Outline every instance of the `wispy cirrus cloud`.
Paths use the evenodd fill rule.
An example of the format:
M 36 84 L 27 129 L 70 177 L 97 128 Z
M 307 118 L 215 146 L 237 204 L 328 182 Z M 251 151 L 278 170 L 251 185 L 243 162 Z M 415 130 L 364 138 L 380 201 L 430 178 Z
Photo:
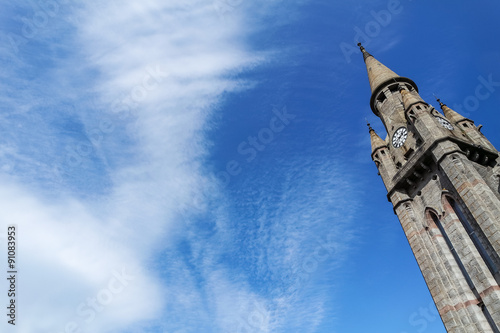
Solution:
M 3 118 L 0 126 L 5 135 L 0 151 L 4 162 L 0 205 L 3 212 L 1 235 L 8 223 L 18 224 L 22 286 L 19 327 L 23 332 L 72 330 L 75 326 L 83 331 L 236 332 L 271 332 L 301 327 L 303 331 L 313 331 L 324 319 L 326 298 L 307 288 L 308 280 L 317 280 L 320 272 L 341 262 L 348 232 L 338 239 L 337 234 L 349 220 L 349 216 L 332 214 L 349 200 L 350 187 L 341 179 L 339 167 L 324 159 L 295 158 L 283 167 L 288 176 L 278 181 L 264 180 L 279 190 L 276 196 L 264 191 L 257 197 L 242 189 L 235 203 L 204 164 L 212 146 L 205 133 L 213 127 L 213 112 L 223 101 L 224 93 L 246 90 L 253 84 L 237 77 L 270 59 L 271 53 L 253 51 L 246 40 L 253 30 L 246 24 L 273 7 L 273 3 L 259 2 L 255 4 L 231 2 L 224 12 L 211 1 L 146 0 L 140 3 L 129 1 L 100 3 L 80 2 L 60 6 L 58 11 L 40 31 L 17 49 L 1 53 L 12 61 L 2 75 L 13 80 L 2 84 Z M 22 31 L 23 16 L 32 16 L 42 9 L 28 2 L 12 11 L 17 17 L 9 28 L 13 34 Z M 250 216 L 244 205 L 258 206 Z M 235 213 L 233 203 L 242 209 Z
M 203 135 L 213 108 L 221 102 L 221 93 L 245 89 L 245 83 L 235 79 L 235 75 L 262 62 L 266 55 L 250 52 L 241 38 L 248 32 L 241 21 L 241 10 L 236 10 L 223 20 L 209 1 L 141 1 L 103 3 L 91 2 L 62 5 L 46 25 L 33 37 L 22 36 L 24 17 L 30 17 L 45 9 L 25 3 L 11 10 L 14 18 L 8 36 L 17 35 L 26 41 L 16 50 L 7 50 L 1 54 L 10 60 L 10 67 L 3 71 L 3 77 L 12 79 L 9 84 L 3 84 L 4 118 L 1 126 L 5 135 L 1 153 L 5 164 L 2 191 L 2 235 L 9 223 L 18 224 L 20 253 L 20 316 L 19 327 L 23 332 L 72 330 L 75 326 L 85 331 L 116 331 L 139 325 L 162 325 L 163 313 L 171 304 L 168 297 L 187 268 L 178 267 L 170 285 L 152 260 L 154 252 L 166 246 L 183 212 L 203 208 L 204 202 L 193 198 L 212 181 L 200 169 L 209 147 Z M 181 297 L 200 301 L 191 283 L 185 279 Z

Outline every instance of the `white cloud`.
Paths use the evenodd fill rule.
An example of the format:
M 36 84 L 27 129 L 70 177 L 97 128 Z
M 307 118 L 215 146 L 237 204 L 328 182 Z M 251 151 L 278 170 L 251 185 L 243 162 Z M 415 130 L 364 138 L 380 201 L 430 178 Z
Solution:
M 200 297 L 187 270 L 184 275 L 181 264 L 170 286 L 161 281 L 161 269 L 151 271 L 154 252 L 166 246 L 183 212 L 204 208 L 204 201 L 192 201 L 210 182 L 201 171 L 201 162 L 208 151 L 203 134 L 212 110 L 219 102 L 222 92 L 241 90 L 247 84 L 234 79 L 236 74 L 261 62 L 265 56 L 249 52 L 242 38 L 245 33 L 238 7 L 222 18 L 210 1 L 142 1 L 88 2 L 61 6 L 59 12 L 39 34 L 20 49 L 16 63 L 9 75 L 17 78 L 7 93 L 20 89 L 25 93 L 2 98 L 12 110 L 4 126 L 19 124 L 31 135 L 26 138 L 16 125 L 9 128 L 2 154 L 9 157 L 16 168 L 6 168 L 0 192 L 2 214 L 1 235 L 5 236 L 6 224 L 15 223 L 19 229 L 19 332 L 59 331 L 70 330 L 73 322 L 85 331 L 102 332 L 123 329 L 162 317 L 174 299 L 189 308 L 199 303 Z M 36 55 L 22 54 L 38 49 L 44 54 L 38 65 Z M 121 285 L 116 275 L 134 276 Z M 24 65 L 36 69 L 35 77 L 26 73 Z M 61 105 L 68 102 L 76 107 L 61 111 Z M 170 288 L 182 282 L 182 292 Z M 47 103 L 56 109 L 46 113 Z M 102 302 L 92 306 L 94 297 Z M 222 318 L 226 309 L 216 311 Z
M 17 326 L 22 332 L 63 330 L 67 323 L 74 322 L 81 327 L 98 328 L 110 321 L 124 325 L 149 316 L 157 311 L 162 302 L 156 296 L 160 287 L 155 278 L 141 272 L 141 255 L 120 243 L 120 237 L 114 239 L 113 234 L 117 233 L 106 226 L 106 221 L 98 220 L 89 213 L 88 209 L 78 202 L 70 199 L 56 203 L 34 197 L 28 190 L 3 178 L 0 193 L 2 216 L 2 238 L 5 238 L 6 224 L 17 224 L 18 318 Z M 94 310 L 87 304 L 89 297 L 101 300 L 103 304 Z M 129 309 L 133 303 L 142 305 L 145 311 L 136 311 L 131 314 Z M 125 278 L 111 283 L 111 293 L 106 291 L 115 275 Z M 77 313 L 79 306 L 83 312 Z M 116 241 L 115 247 L 111 244 Z
M 290 161 L 286 189 L 274 207 L 261 206 L 257 213 L 259 228 L 245 236 L 249 267 L 240 267 L 240 258 L 224 259 L 238 250 L 241 230 L 236 227 L 218 183 L 202 166 L 211 150 L 204 134 L 211 125 L 211 117 L 226 92 L 238 92 L 253 85 L 237 78 L 239 74 L 269 60 L 270 53 L 252 51 L 245 42 L 251 30 L 246 24 L 255 12 L 264 12 L 274 6 L 273 2 L 233 2 L 194 0 L 145 0 L 140 2 L 126 1 L 68 3 L 37 36 L 23 47 L 10 74 L 13 80 L 0 98 L 9 110 L 0 126 L 6 135 L 0 153 L 4 161 L 0 199 L 1 218 L 0 235 L 5 236 L 6 225 L 13 222 L 19 226 L 19 285 L 20 291 L 19 332 L 62 331 L 76 324 L 85 332 L 125 331 L 200 332 L 204 329 L 225 332 L 270 332 L 289 327 L 288 320 L 312 331 L 323 320 L 325 297 L 306 290 L 303 275 L 314 277 L 317 269 L 306 266 L 311 258 L 332 266 L 342 258 L 337 236 L 318 240 L 315 236 L 329 234 L 322 228 L 331 219 L 340 231 L 349 216 L 323 215 L 333 207 L 345 205 L 350 189 L 339 176 L 338 167 L 324 160 Z M 336 247 L 336 258 L 314 257 L 321 241 Z M 271 290 L 264 291 L 255 286 L 255 276 L 266 278 Z M 265 195 L 258 200 L 266 203 Z

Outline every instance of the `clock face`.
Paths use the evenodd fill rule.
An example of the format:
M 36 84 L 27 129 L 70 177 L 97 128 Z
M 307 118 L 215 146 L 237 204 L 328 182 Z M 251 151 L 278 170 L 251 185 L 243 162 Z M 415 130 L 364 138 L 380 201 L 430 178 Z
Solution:
M 392 143 L 395 148 L 398 148 L 402 146 L 406 140 L 408 135 L 408 130 L 404 127 L 399 127 L 401 128 L 397 129 L 395 133 L 393 134 Z
M 445 128 L 451 130 L 455 129 L 454 128 L 451 124 L 450 122 L 449 122 L 445 119 L 441 117 L 437 116 L 436 117 L 437 121 Z

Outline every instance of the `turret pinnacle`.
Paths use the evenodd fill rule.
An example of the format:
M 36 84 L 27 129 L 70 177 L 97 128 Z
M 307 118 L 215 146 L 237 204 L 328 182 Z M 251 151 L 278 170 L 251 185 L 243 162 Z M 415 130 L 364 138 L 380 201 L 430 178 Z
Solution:
M 375 150 L 381 147 L 386 147 L 387 145 L 385 141 L 381 139 L 368 122 L 368 124 L 371 140 L 372 153 L 373 152 L 375 152 Z
M 400 90 L 402 97 L 403 103 L 405 110 L 408 110 L 409 107 L 414 104 L 420 102 L 424 102 L 408 91 L 404 89 L 402 89 Z
M 440 99 L 437 99 L 438 104 L 439 103 L 442 110 L 446 118 L 452 123 L 456 123 L 466 119 L 466 118 L 461 115 L 457 112 L 448 107 L 446 104 L 442 103 Z

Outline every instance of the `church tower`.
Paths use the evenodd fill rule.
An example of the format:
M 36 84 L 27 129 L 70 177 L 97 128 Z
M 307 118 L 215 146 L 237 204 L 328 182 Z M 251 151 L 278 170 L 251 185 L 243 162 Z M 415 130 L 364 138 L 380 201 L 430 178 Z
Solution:
M 471 119 L 466 118 L 439 101 L 441 111 L 437 110 L 420 97 L 417 86 L 411 79 L 400 76 L 378 61 L 359 44 L 366 65 L 372 94 L 370 104 L 372 111 L 380 118 L 388 134 L 384 141 L 370 126 L 372 158 L 386 187 L 389 199 L 399 220 L 444 324 L 448 332 L 500 332 L 500 159 L 497 151 Z

